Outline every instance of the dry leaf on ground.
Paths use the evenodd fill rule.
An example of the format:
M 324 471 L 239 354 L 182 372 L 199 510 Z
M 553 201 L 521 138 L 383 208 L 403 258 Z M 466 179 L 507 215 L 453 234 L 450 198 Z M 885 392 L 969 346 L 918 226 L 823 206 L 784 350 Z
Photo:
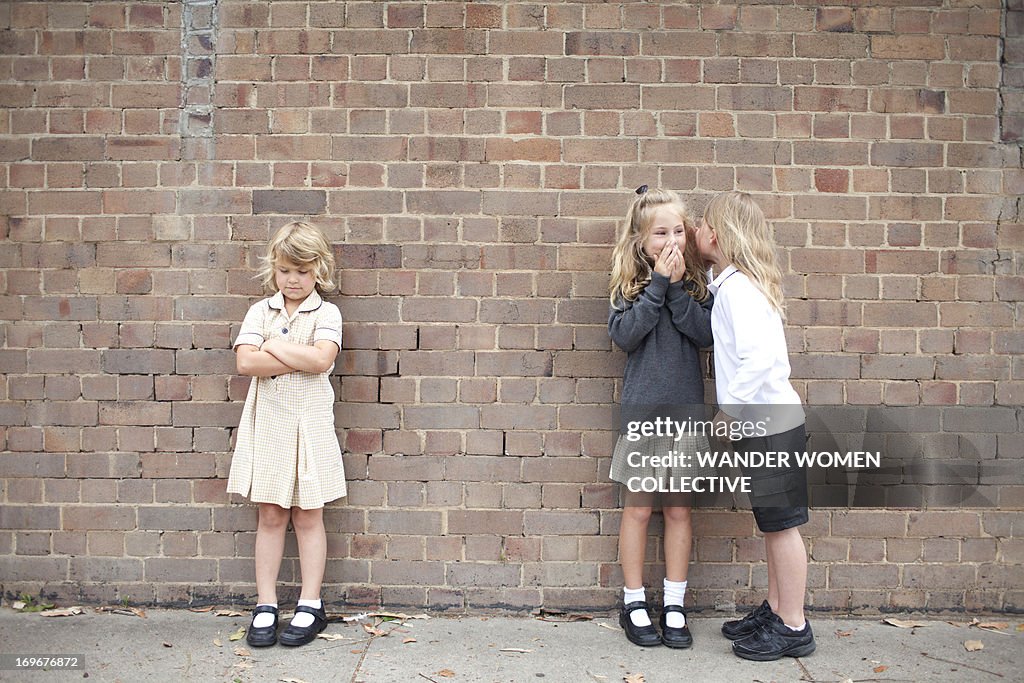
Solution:
M 973 625 L 981 629 L 998 631 L 1009 627 L 1009 623 L 1005 622 L 980 622 Z
M 346 616 L 342 616 L 340 621 L 347 622 L 351 622 L 360 621 L 370 616 L 370 613 L 360 613 L 354 615 Z
M 368 624 L 363 624 L 363 627 L 366 632 L 373 636 L 387 636 L 388 632 L 382 630 Z
M 881 622 L 900 628 L 912 628 L 928 626 L 931 625 L 927 622 L 918 621 L 912 620 L 906 620 L 894 618 L 885 618 Z
M 455 672 L 451 670 L 446 668 L 436 672 L 434 674 L 442 677 L 449 678 L 456 676 Z
M 348 639 L 348 638 L 339 634 L 327 633 L 320 632 L 317 636 L 319 638 L 330 641 Z
M 214 645 L 218 647 L 222 647 L 223 645 L 222 641 L 219 639 L 215 639 L 212 641 Z
M 242 657 L 247 657 L 251 656 L 251 652 L 246 647 L 236 646 L 233 651 L 235 655 Z
M 570 613 L 558 610 L 552 610 L 541 608 L 536 614 L 537 620 L 556 622 L 569 622 L 590 621 L 594 618 L 589 615 Z
M 229 635 L 229 640 L 234 641 L 241 640 L 245 636 L 246 632 L 245 627 L 239 627 L 237 631 Z
M 307 681 L 298 678 L 290 677 L 287 677 L 278 679 L 281 683 L 307 683 Z
M 887 670 L 888 666 L 884 665 L 880 665 L 873 668 L 873 672 L 876 673 L 881 673 Z
M 12 609 L 19 611 L 23 610 L 27 605 L 24 601 L 18 600 L 11 603 Z
M 499 652 L 518 653 L 529 653 L 534 650 L 519 648 L 503 648 L 499 650 Z
M 204 613 L 209 612 L 213 610 L 213 606 L 207 606 L 203 607 L 190 607 L 188 611 L 199 613 Z
M 644 675 L 641 673 L 636 673 L 625 676 L 622 680 L 626 683 L 646 683 Z
M 219 610 L 215 612 L 215 616 L 232 617 L 240 617 L 245 615 L 241 612 L 236 610 Z
M 40 616 L 49 617 L 63 617 L 79 615 L 84 613 L 83 607 L 78 606 L 67 607 L 69 608 L 48 610 L 40 612 Z
M 368 616 L 405 621 L 405 620 L 416 619 L 431 619 L 429 615 L 423 613 L 414 615 L 409 615 L 402 613 L 378 612 L 373 612 L 362 616 Z
M 403 639 L 402 643 L 405 644 L 417 642 L 415 638 L 408 637 L 410 638 L 407 638 Z
M 102 607 L 97 607 L 95 611 L 128 616 L 136 616 L 142 618 L 146 618 L 146 614 L 145 611 L 139 608 L 124 606 L 100 606 Z
M 1024 623 L 1020 624 L 1019 623 L 1016 627 L 1016 631 L 1020 632 L 1024 632 Z
M 848 637 L 852 635 L 853 631 L 849 631 L 837 630 L 836 629 L 835 634 L 838 637 Z
M 984 649 L 984 644 L 978 640 L 968 640 L 964 642 L 964 647 L 966 651 L 972 652 Z

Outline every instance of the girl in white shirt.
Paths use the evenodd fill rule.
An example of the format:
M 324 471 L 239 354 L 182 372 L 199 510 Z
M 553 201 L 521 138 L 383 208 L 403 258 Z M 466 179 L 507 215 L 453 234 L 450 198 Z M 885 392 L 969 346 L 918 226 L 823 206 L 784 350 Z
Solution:
M 712 313 L 716 386 L 719 411 L 716 421 L 731 423 L 726 433 L 758 434 L 732 443 L 736 451 L 792 453 L 805 450 L 806 435 L 800 399 L 789 382 L 790 368 L 783 326 L 782 276 L 764 214 L 748 194 L 728 191 L 711 199 L 695 237 L 699 251 L 717 275 L 709 286 L 716 299 Z M 764 535 L 768 570 L 768 599 L 742 619 L 724 623 L 722 633 L 732 640 L 734 653 L 742 658 L 763 661 L 808 655 L 816 649 L 813 634 L 803 612 L 807 570 L 806 551 L 798 527 L 808 521 L 806 473 L 800 468 L 776 468 L 746 469 L 744 474 L 751 478 L 751 500 L 756 523 Z

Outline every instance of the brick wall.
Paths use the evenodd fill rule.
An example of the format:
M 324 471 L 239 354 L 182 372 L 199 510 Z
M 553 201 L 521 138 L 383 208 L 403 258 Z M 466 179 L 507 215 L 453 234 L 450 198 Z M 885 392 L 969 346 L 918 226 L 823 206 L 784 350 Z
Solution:
M 344 270 L 339 304 L 347 322 L 337 370 L 337 422 L 351 484 L 348 502 L 329 506 L 328 596 L 332 601 L 451 609 L 608 608 L 618 596 L 616 497 L 606 477 L 623 355 L 611 346 L 604 325 L 610 246 L 634 187 L 642 183 L 675 187 L 700 207 L 712 192 L 740 187 L 755 194 L 772 219 L 785 264 L 794 384 L 810 404 L 976 409 L 943 443 L 949 458 L 969 446 L 1007 471 L 985 506 L 815 510 L 806 532 L 810 552 L 809 601 L 816 609 L 1024 609 L 1024 494 L 1018 409 L 1024 395 L 1020 121 L 1022 5 L 1018 0 L 867 1 L 851 8 L 801 0 L 775 3 L 523 3 L 248 1 L 120 2 L 0 2 L 0 266 L 0 440 L 0 587 L 73 601 L 224 602 L 251 598 L 255 510 L 224 492 L 232 436 L 249 380 L 235 376 L 230 341 L 257 289 L 250 275 L 271 230 L 292 217 L 311 216 L 334 240 Z M 749 513 L 715 509 L 696 512 L 693 593 L 697 606 L 750 601 L 765 590 L 763 550 Z M 289 543 L 282 578 L 297 580 L 294 540 Z M 660 549 L 651 540 L 651 578 L 659 576 Z

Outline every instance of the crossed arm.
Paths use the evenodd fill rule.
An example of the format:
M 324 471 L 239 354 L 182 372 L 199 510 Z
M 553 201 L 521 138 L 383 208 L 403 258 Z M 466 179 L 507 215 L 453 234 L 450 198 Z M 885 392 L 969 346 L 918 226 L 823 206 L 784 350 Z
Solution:
M 244 344 L 238 345 L 236 353 L 236 367 L 239 374 L 257 377 L 269 377 L 299 371 L 314 373 L 326 372 L 331 366 L 340 350 L 335 342 L 327 340 L 319 340 L 312 346 L 290 342 L 280 339 L 271 339 L 263 343 L 261 347 Z

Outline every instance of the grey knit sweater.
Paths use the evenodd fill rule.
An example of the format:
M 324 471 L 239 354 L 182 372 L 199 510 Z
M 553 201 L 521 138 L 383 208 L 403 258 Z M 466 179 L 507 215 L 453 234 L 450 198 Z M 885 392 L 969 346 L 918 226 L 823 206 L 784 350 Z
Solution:
M 609 333 L 614 343 L 628 353 L 621 398 L 623 417 L 632 412 L 630 419 L 648 419 L 636 416 L 637 410 L 646 413 L 657 406 L 681 409 L 695 419 L 704 419 L 704 386 L 699 360 L 699 349 L 712 346 L 711 310 L 714 299 L 711 295 L 702 303 L 692 298 L 682 282 L 670 283 L 669 278 L 654 272 L 650 283 L 633 302 L 620 302 L 621 310 L 611 307 L 608 324 Z

